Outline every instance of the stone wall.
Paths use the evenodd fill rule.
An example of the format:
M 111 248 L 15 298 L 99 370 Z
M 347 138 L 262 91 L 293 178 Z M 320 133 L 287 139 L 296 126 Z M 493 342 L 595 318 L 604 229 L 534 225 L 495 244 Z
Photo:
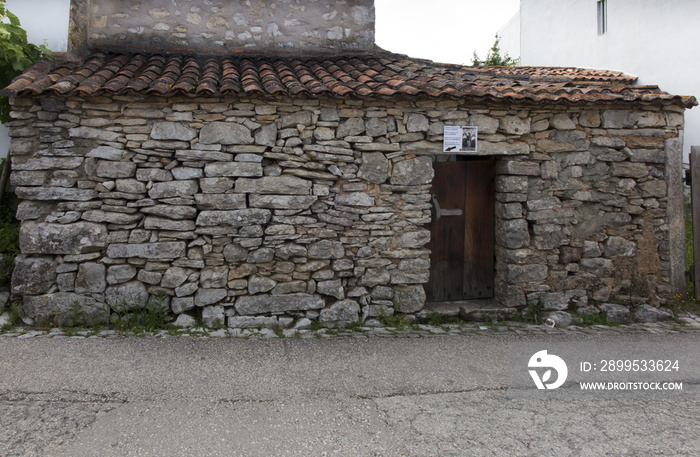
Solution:
M 87 46 L 115 46 L 123 49 L 128 47 L 162 49 L 194 49 L 206 51 L 218 51 L 234 49 L 257 51 L 285 52 L 343 50 L 374 50 L 374 4 L 372 0 L 335 0 L 322 2 L 315 0 L 279 0 L 275 1 L 249 0 L 220 0 L 203 2 L 198 0 L 144 0 L 133 2 L 106 0 L 80 0 L 79 4 L 89 1 L 88 15 Z M 74 34 L 81 35 L 87 31 L 75 29 Z M 78 24 L 85 19 L 78 17 L 73 22 Z M 78 9 L 74 7 L 73 14 L 79 15 Z
M 672 293 L 666 159 L 670 143 L 677 142 L 684 118 L 680 108 L 617 109 L 613 107 L 473 106 L 451 101 L 271 100 L 201 99 L 141 99 L 115 96 L 86 99 L 15 99 L 11 131 L 12 183 L 23 202 L 19 206 L 21 256 L 17 257 L 11 291 L 24 302 L 21 310 L 26 321 L 66 323 L 76 318 L 89 322 L 106 321 L 114 311 L 142 306 L 149 294 L 165 294 L 165 305 L 185 324 L 198 315 L 210 326 L 217 321 L 233 327 L 286 327 L 298 318 L 319 318 L 325 326 L 345 325 L 362 317 L 420 313 L 426 297 L 422 286 L 429 279 L 430 195 L 433 160 L 455 159 L 441 154 L 443 125 L 478 125 L 480 155 L 496 159 L 496 298 L 507 307 L 542 306 L 549 311 L 579 308 L 628 294 L 655 305 Z

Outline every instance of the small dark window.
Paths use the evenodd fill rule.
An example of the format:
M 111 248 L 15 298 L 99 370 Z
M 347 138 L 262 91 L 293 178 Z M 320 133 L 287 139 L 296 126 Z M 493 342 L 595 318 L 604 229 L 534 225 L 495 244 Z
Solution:
M 608 30 L 607 19 L 607 0 L 597 0 L 597 29 L 598 35 L 602 35 L 606 34 Z

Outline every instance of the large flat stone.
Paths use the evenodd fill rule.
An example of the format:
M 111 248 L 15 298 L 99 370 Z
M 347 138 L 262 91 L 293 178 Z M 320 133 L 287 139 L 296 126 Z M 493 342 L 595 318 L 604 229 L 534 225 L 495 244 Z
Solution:
M 25 254 L 80 254 L 97 250 L 106 246 L 108 237 L 105 225 L 88 222 L 78 222 L 71 224 L 62 224 L 40 223 L 29 221 L 23 223 L 19 233 L 20 249 Z
M 15 259 L 14 268 L 12 272 L 12 293 L 21 295 L 26 294 L 42 294 L 48 291 L 56 282 L 57 273 L 56 268 L 58 265 L 52 257 L 27 257 L 23 255 L 18 255 Z
M 303 311 L 323 308 L 324 304 L 322 297 L 306 294 L 292 294 L 288 295 L 269 295 L 246 296 L 238 298 L 235 305 L 236 311 L 241 315 L 254 315 L 292 311 Z
M 254 140 L 249 129 L 243 125 L 232 122 L 214 122 L 204 126 L 200 131 L 199 142 L 202 144 L 221 144 L 225 145 L 242 144 L 252 144 Z
M 207 227 L 225 225 L 236 227 L 241 227 L 251 225 L 257 225 L 266 224 L 271 219 L 271 212 L 266 209 L 240 209 L 242 210 L 222 211 L 201 211 L 197 219 L 196 225 Z
M 256 179 L 244 178 L 237 179 L 235 185 L 235 192 L 240 193 L 269 194 L 294 195 L 307 195 L 311 194 L 312 182 L 304 179 L 292 176 L 269 176 Z
M 207 164 L 204 168 L 204 173 L 206 177 L 259 177 L 263 175 L 263 168 L 260 163 L 248 162 L 218 162 Z
M 184 255 L 186 247 L 184 242 L 153 242 L 155 243 L 131 244 L 112 244 L 108 247 L 107 252 L 108 257 L 113 258 L 129 258 L 134 257 L 146 259 L 173 259 L 178 258 Z
M 318 197 L 307 195 L 257 195 L 253 194 L 249 196 L 250 206 L 254 208 L 287 209 L 291 210 L 298 209 L 306 209 L 316 202 Z
M 54 325 L 63 326 L 86 325 L 94 325 L 108 322 L 110 317 L 109 307 L 88 296 L 71 293 L 54 293 L 50 294 L 24 297 L 21 312 L 23 316 L 32 320 L 35 325 Z

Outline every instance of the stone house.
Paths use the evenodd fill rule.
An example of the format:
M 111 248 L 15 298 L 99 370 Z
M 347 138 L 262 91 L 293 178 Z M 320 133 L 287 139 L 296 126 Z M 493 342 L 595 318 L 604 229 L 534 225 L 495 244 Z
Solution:
M 607 303 L 622 295 L 633 295 L 647 315 L 684 286 L 684 241 L 681 172 L 684 110 L 695 105 L 695 99 L 670 95 L 653 86 L 634 86 L 634 78 L 616 72 L 561 68 L 477 68 L 438 64 L 380 50 L 374 45 L 374 13 L 372 0 L 265 2 L 144 0 L 137 3 L 79 0 L 72 3 L 71 53 L 62 61 L 37 63 L 3 91 L 13 102 L 11 133 L 12 184 L 22 201 L 17 216 L 22 222 L 12 289 L 27 323 L 107 322 L 112 311 L 137 308 L 158 293 L 183 326 L 199 317 L 208 325 L 287 327 L 300 317 L 319 318 L 323 325 L 336 326 L 385 314 L 426 315 L 425 304 L 490 298 L 505 317 L 534 306 L 566 319 L 566 312 L 596 312 L 603 309 L 629 317 L 629 308 Z M 476 149 L 465 153 L 443 152 L 445 126 L 477 126 Z

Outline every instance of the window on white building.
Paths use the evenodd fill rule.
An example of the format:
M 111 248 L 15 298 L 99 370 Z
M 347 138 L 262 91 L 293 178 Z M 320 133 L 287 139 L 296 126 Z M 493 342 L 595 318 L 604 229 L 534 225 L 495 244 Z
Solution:
M 602 35 L 606 34 L 608 30 L 607 21 L 607 0 L 597 0 L 597 29 L 598 35 Z

